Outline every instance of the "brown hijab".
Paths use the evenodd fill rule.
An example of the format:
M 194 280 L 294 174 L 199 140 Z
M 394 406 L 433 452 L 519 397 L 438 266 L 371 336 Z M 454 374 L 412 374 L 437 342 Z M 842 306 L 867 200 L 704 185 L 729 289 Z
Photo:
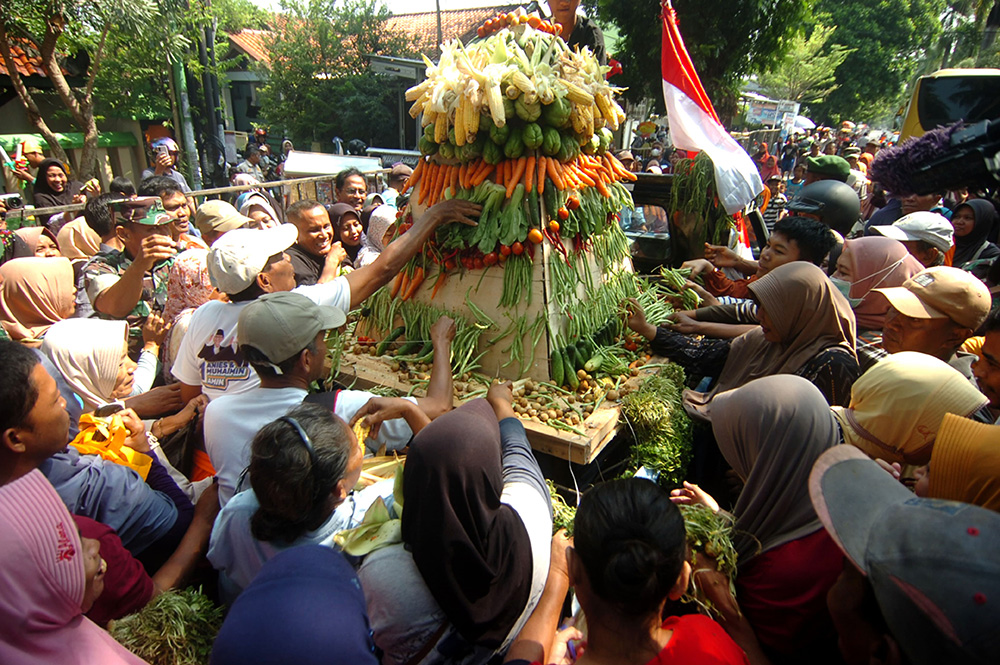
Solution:
M 404 510 L 401 527 L 403 540 L 432 595 L 460 634 L 470 643 L 489 648 L 500 647 L 527 605 L 531 586 L 532 558 L 527 531 L 517 514 L 500 500 L 503 487 L 499 425 L 491 405 L 479 398 L 437 418 L 414 437 L 404 470 Z
M 11 260 L 0 266 L 0 277 L 3 283 L 0 289 L 0 323 L 11 339 L 19 341 L 40 339 L 51 326 L 72 313 L 76 292 L 72 265 L 68 259 L 59 257 L 53 258 L 30 257 Z
M 824 451 L 838 444 L 840 439 L 837 423 L 822 393 L 810 381 L 798 376 L 783 375 L 757 379 L 740 388 L 719 394 L 713 402 L 713 429 L 720 451 L 745 484 L 733 512 L 736 516 L 734 542 L 741 564 L 761 553 L 820 530 L 822 526 L 809 499 L 808 478 L 814 463 Z
M 747 286 L 765 312 L 782 341 L 778 343 L 767 342 L 761 329 L 757 328 L 735 339 L 732 343 L 728 357 L 715 388 L 707 393 L 685 390 L 685 408 L 691 417 L 710 421 L 709 405 L 715 394 L 739 387 L 755 379 L 776 374 L 794 374 L 809 360 L 827 348 L 841 346 L 855 356 L 855 318 L 849 304 L 829 280 L 823 271 L 812 263 L 797 261 L 778 267 Z

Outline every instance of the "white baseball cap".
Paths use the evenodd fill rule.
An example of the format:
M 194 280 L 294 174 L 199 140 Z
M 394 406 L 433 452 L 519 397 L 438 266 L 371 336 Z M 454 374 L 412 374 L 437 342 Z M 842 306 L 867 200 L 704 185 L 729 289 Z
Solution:
M 266 265 L 269 258 L 289 248 L 297 240 L 298 229 L 293 224 L 284 224 L 270 229 L 236 229 L 228 232 L 215 242 L 209 251 L 207 260 L 210 283 L 220 291 L 227 294 L 237 294 L 250 286 Z
M 947 252 L 953 246 L 953 227 L 948 219 L 937 213 L 926 211 L 919 211 L 903 216 L 891 225 L 870 227 L 872 230 L 885 236 L 902 242 L 907 241 L 924 241 L 943 252 Z

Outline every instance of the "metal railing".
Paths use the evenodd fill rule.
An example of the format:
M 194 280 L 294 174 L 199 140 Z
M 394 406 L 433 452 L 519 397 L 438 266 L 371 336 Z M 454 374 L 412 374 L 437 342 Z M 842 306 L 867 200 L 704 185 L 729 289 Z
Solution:
M 279 189 L 292 186 L 296 187 L 299 194 L 298 198 L 302 198 L 300 186 L 324 182 L 331 182 L 336 179 L 336 174 L 298 178 L 278 181 L 269 181 L 252 185 L 231 186 L 192 191 L 187 196 L 204 198 L 259 189 Z M 40 208 L 20 208 L 6 211 L 6 221 L 20 220 L 37 215 L 50 215 L 65 212 L 83 211 L 87 203 L 78 203 L 69 205 Z M 379 169 L 372 171 L 365 172 L 365 176 L 390 173 L 390 169 Z

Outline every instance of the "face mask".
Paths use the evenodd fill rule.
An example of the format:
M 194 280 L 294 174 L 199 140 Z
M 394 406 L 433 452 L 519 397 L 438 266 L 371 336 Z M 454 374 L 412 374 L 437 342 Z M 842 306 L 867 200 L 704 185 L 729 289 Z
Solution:
M 828 278 L 849 303 L 852 309 L 858 306 L 863 300 L 863 298 L 853 298 L 849 296 L 852 285 L 852 283 L 842 279 L 830 276 L 832 277 Z
M 839 278 L 831 277 L 829 278 L 834 285 L 848 301 L 852 309 L 856 308 L 872 290 L 876 288 L 886 279 L 891 275 L 895 268 L 901 264 L 905 259 L 905 257 L 896 262 L 864 278 L 866 280 L 881 273 L 887 273 L 876 283 L 860 298 L 853 298 L 849 295 L 853 283 Z

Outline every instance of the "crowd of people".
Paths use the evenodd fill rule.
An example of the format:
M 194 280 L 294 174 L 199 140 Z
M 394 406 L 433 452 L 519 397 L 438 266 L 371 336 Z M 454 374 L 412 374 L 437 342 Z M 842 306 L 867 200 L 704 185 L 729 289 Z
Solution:
M 572 537 L 555 534 L 549 489 L 514 410 L 511 383 L 495 382 L 484 398 L 454 408 L 450 347 L 456 323 L 444 316 L 430 330 L 435 355 L 425 398 L 390 398 L 359 390 L 321 390 L 331 335 L 445 224 L 474 224 L 480 206 L 454 199 L 430 207 L 397 237 L 394 226 L 411 170 L 396 164 L 383 192 L 354 168 L 336 175 L 334 204 L 303 199 L 287 206 L 263 188 L 250 188 L 233 201 L 196 201 L 177 165 L 177 144 L 160 138 L 139 186 L 119 177 L 106 195 L 71 179 L 67 166 L 41 155 L 32 193 L 36 205 L 86 204 L 82 214 L 37 215 L 34 225 L 0 233 L 0 367 L 0 571 L 0 662 L 141 662 L 104 630 L 108 623 L 140 609 L 160 594 L 198 581 L 228 610 L 211 662 L 476 663 L 893 663 L 996 662 L 1000 652 L 1000 553 L 1000 318 L 992 295 L 1000 288 L 996 203 L 984 191 L 884 192 L 867 174 L 879 146 L 792 141 L 760 153 L 763 231 L 755 257 L 726 246 L 706 245 L 704 257 L 687 263 L 703 306 L 650 322 L 636 301 L 625 303 L 627 328 L 688 373 L 685 411 L 696 421 L 702 461 L 684 485 L 669 492 L 642 477 L 602 483 L 582 495 Z M 738 562 L 734 594 L 707 554 L 691 555 L 679 503 L 730 514 Z M 385 480 L 357 490 L 364 457 L 381 450 L 407 452 L 401 482 Z M 362 523 L 369 511 L 387 512 L 377 547 L 345 556 L 337 537 Z M 266 178 L 267 155 L 251 144 L 233 179 L 251 186 Z M 696 585 L 716 610 L 707 616 L 677 601 Z M 652 169 L 626 151 L 618 154 L 629 169 Z M 577 612 L 564 611 L 570 587 Z

